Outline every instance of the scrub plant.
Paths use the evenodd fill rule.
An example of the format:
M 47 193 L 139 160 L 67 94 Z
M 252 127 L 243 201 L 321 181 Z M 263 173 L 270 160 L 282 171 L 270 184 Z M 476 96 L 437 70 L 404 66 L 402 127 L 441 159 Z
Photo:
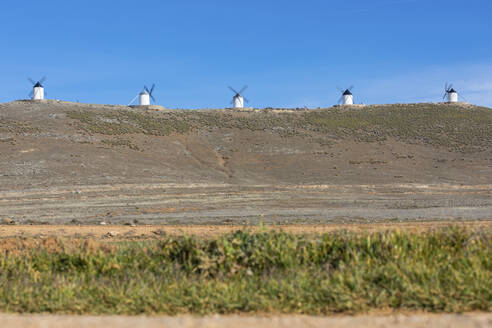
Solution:
M 92 314 L 137 314 L 284 313 L 322 314 L 341 313 L 358 313 L 381 309 L 441 312 L 492 311 L 492 231 L 477 231 L 464 228 L 451 228 L 423 233 L 396 231 L 369 233 L 338 232 L 320 235 L 299 235 L 273 231 L 255 232 L 241 231 L 213 238 L 199 238 L 192 236 L 167 236 L 157 241 L 138 241 L 98 243 L 56 239 L 50 243 L 51 247 L 24 247 L 21 240 L 15 250 L 4 251 L 0 258 L 0 310 L 10 312 L 38 312 Z

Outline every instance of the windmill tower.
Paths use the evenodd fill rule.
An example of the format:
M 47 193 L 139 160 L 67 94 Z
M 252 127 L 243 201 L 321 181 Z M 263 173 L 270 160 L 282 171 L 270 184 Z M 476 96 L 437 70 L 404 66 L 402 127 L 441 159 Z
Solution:
M 345 105 L 353 105 L 354 103 L 353 99 L 353 95 L 351 92 L 351 91 L 353 88 L 353 86 L 350 86 L 350 87 L 344 90 L 340 88 L 337 89 L 342 93 L 342 94 L 339 100 L 338 99 L 338 104 Z
M 248 87 L 249 86 L 244 86 L 239 92 L 229 86 L 229 89 L 235 94 L 231 103 L 232 105 L 233 103 L 233 108 L 243 108 L 244 106 L 244 99 L 248 104 L 249 102 L 249 100 L 241 95 Z
M 36 82 L 30 78 L 27 79 L 32 83 L 33 87 L 33 90 L 30 92 L 29 97 L 33 100 L 43 100 L 45 95 L 44 86 L 43 88 L 42 82 L 43 84 L 46 79 L 46 77 L 42 77 L 39 81 Z
M 139 106 L 150 106 L 151 102 L 150 103 L 151 99 L 155 104 L 155 99 L 153 96 L 153 91 L 155 87 L 155 84 L 153 84 L 150 90 L 145 86 L 144 87 L 142 91 L 136 96 L 131 101 L 128 106 L 132 105 L 138 97 L 139 101 Z
M 447 98 L 447 102 L 450 103 L 454 103 L 458 102 L 458 95 L 457 91 L 453 89 L 452 84 L 445 83 L 445 92 L 443 96 L 443 100 Z

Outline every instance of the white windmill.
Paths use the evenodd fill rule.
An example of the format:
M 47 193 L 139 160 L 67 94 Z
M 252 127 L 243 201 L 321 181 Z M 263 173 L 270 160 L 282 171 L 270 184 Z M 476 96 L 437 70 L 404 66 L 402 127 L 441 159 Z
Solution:
M 454 103 L 458 102 L 458 95 L 457 91 L 453 89 L 452 84 L 445 83 L 445 92 L 443 96 L 443 100 L 447 98 L 447 102 L 450 103 Z
M 150 106 L 151 102 L 150 103 L 151 98 L 154 103 L 155 103 L 155 99 L 152 94 L 155 87 L 154 83 L 150 89 L 150 91 L 145 85 L 142 91 L 136 96 L 132 99 L 132 101 L 127 105 L 129 106 L 133 104 L 138 97 L 139 99 L 139 106 Z
M 42 84 L 46 79 L 46 77 L 45 76 L 40 79 L 40 80 L 36 82 L 30 78 L 27 79 L 33 84 L 33 90 L 30 92 L 29 97 L 33 100 L 43 100 L 46 93 L 45 94 L 44 88 Z
M 241 95 L 248 87 L 247 85 L 243 87 L 239 92 L 229 86 L 229 89 L 235 93 L 235 94 L 231 103 L 232 105 L 233 103 L 233 108 L 243 108 L 244 106 L 244 99 L 248 104 L 249 102 L 249 100 Z
M 351 92 L 351 91 L 353 88 L 353 86 L 350 86 L 350 87 L 344 90 L 340 88 L 337 89 L 342 93 L 342 94 L 339 100 L 338 99 L 338 104 L 345 105 L 353 105 L 354 103 L 353 99 L 353 95 Z

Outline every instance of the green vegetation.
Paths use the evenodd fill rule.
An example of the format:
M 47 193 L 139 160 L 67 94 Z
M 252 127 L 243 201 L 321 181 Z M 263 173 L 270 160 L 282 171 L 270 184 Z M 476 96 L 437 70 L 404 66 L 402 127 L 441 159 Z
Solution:
M 380 141 L 392 138 L 406 142 L 427 144 L 446 147 L 453 151 L 483 150 L 492 140 L 492 110 L 478 107 L 465 107 L 446 104 L 421 104 L 413 105 L 373 106 L 367 109 L 343 110 L 328 112 L 319 111 L 306 114 L 306 121 L 326 133 L 331 133 L 335 131 L 346 137 L 352 136 L 358 141 Z
M 121 139 L 120 138 L 116 139 L 112 139 L 102 140 L 101 142 L 108 145 L 112 147 L 119 146 L 125 146 L 133 150 L 140 150 L 140 148 L 129 140 L 125 139 Z
M 216 111 L 173 111 L 162 113 L 153 113 L 118 110 L 102 113 L 83 111 L 72 111 L 67 113 L 69 117 L 78 121 L 78 127 L 90 133 L 116 135 L 140 133 L 150 135 L 163 136 L 175 133 L 182 134 L 197 130 L 236 129 L 274 133 L 284 137 L 294 137 L 311 138 L 316 142 L 327 144 L 336 139 L 352 139 L 362 142 L 372 142 L 383 141 L 391 138 L 411 143 L 425 144 L 460 152 L 475 151 L 484 151 L 492 142 L 492 110 L 478 107 L 447 104 L 411 104 L 401 105 L 370 106 L 361 108 L 337 108 L 317 110 L 277 113 L 270 110 L 254 112 Z
M 0 311 L 19 312 L 92 313 L 132 314 L 147 313 L 173 314 L 184 313 L 205 314 L 209 313 L 270 312 L 317 314 L 338 313 L 356 313 L 375 309 L 420 310 L 436 312 L 492 311 L 492 231 L 475 231 L 457 228 L 417 234 L 400 231 L 358 234 L 343 232 L 314 236 L 306 236 L 275 232 L 250 233 L 241 231 L 213 239 L 199 239 L 192 237 L 167 237 L 157 242 L 142 241 L 96 244 L 87 239 L 82 245 L 74 246 L 73 240 L 46 242 L 44 247 L 23 247 L 20 240 L 18 247 L 3 248 L 4 254 L 0 256 Z
M 13 133 L 19 135 L 25 134 L 28 133 L 36 133 L 40 132 L 40 129 L 38 128 L 33 127 L 29 124 L 25 122 L 18 121 L 8 120 L 1 118 L 0 119 L 0 132 L 7 133 Z
M 185 133 L 190 130 L 190 126 L 177 115 L 167 115 L 164 117 L 156 117 L 149 113 L 141 113 L 129 111 L 115 110 L 115 111 L 104 113 L 100 113 L 88 111 L 71 111 L 67 113 L 67 117 L 78 120 L 81 124 L 77 127 L 89 133 L 95 133 L 107 135 L 113 135 L 134 134 L 139 133 L 158 136 L 164 136 L 173 133 Z

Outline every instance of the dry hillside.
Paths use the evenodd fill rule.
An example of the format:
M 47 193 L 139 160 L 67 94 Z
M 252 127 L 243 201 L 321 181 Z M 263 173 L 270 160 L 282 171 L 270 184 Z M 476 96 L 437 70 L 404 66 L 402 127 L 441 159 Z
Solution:
M 255 222 L 261 218 L 268 222 L 311 222 L 395 219 L 438 219 L 442 218 L 487 219 L 492 217 L 492 109 L 463 104 L 409 104 L 311 110 L 183 110 L 151 111 L 135 108 L 50 101 L 41 102 L 18 101 L 0 104 L 0 215 L 21 223 L 96 223 L 100 222 L 195 223 Z

